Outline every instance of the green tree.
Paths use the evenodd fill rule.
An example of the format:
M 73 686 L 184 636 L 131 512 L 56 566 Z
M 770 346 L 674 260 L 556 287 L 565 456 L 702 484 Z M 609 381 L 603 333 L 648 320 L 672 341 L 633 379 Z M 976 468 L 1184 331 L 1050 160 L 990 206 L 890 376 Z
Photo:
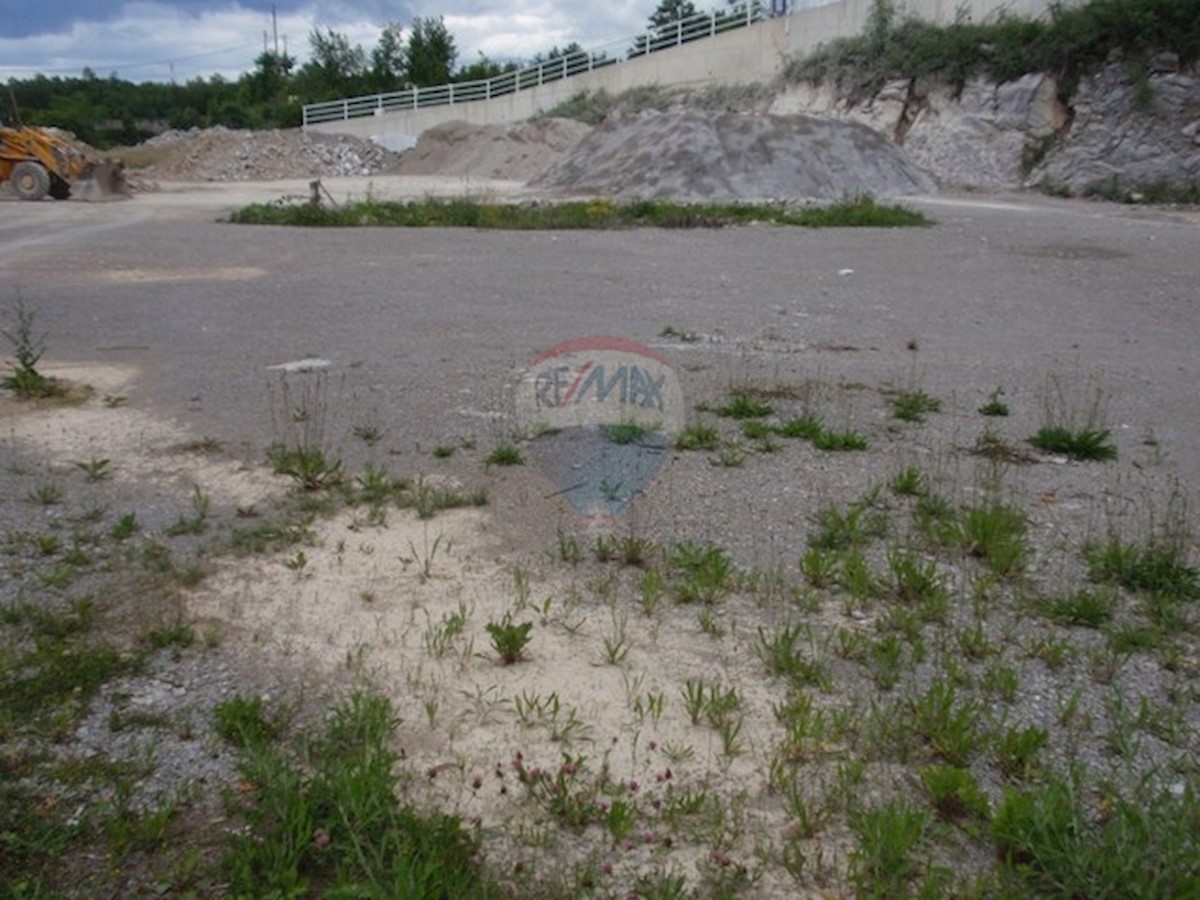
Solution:
M 316 29 L 309 36 L 311 59 L 301 68 L 296 79 L 297 92 L 307 101 L 332 99 L 366 92 L 366 54 L 360 45 L 352 45 L 345 35 L 330 29 L 323 31 Z
M 648 30 L 655 36 L 653 41 L 646 34 L 636 38 L 628 53 L 631 56 L 662 49 L 674 40 L 679 22 L 697 15 L 697 11 L 691 0 L 660 0 L 659 5 L 648 19 Z
M 660 0 L 659 5 L 650 17 L 649 23 L 652 30 L 659 31 L 681 19 L 686 19 L 697 15 L 697 11 L 691 0 Z
M 516 63 L 512 62 L 501 64 L 487 57 L 480 51 L 479 58 L 468 65 L 463 66 L 455 75 L 455 82 L 469 82 L 485 80 L 519 69 Z
M 376 46 L 371 50 L 369 80 L 373 91 L 384 92 L 398 89 L 405 79 L 407 68 L 407 56 L 401 28 L 398 23 L 389 23 L 383 28 Z
M 240 79 L 245 97 L 251 103 L 267 103 L 278 100 L 285 92 L 296 61 L 285 54 L 279 54 L 269 51 L 265 51 L 255 59 L 255 69 Z
M 443 17 L 435 18 L 414 18 L 407 46 L 407 74 L 409 82 L 418 86 L 433 86 L 449 83 L 457 56 L 457 51 L 453 37 L 446 28 Z

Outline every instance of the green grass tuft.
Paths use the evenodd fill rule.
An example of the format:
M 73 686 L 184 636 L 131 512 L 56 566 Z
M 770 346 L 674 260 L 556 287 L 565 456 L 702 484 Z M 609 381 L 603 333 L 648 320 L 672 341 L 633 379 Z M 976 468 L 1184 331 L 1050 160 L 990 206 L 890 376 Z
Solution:
M 901 392 L 889 398 L 889 403 L 892 407 L 894 416 L 904 421 L 920 423 L 924 421 L 925 414 L 940 411 L 942 404 L 941 400 L 930 395 L 921 390 Z
M 1132 797 L 1104 790 L 1102 815 L 1097 815 L 1083 785 L 1076 777 L 1050 777 L 1045 784 L 1024 791 L 1007 790 L 996 811 L 990 828 L 995 848 L 1013 892 L 1027 896 L 1085 897 L 1172 897 L 1195 896 L 1200 883 L 1195 860 L 1200 857 L 1196 824 L 1200 819 L 1200 808 L 1194 788 L 1188 787 L 1179 795 L 1148 783 Z
M 694 425 L 683 429 L 677 437 L 675 444 L 676 449 L 683 451 L 693 451 L 697 450 L 714 451 L 720 446 L 720 434 L 716 428 L 706 425 Z
M 776 428 L 776 433 L 783 437 L 803 439 L 812 441 L 822 434 L 824 430 L 821 419 L 813 414 L 806 414 L 799 417 L 786 420 Z
M 478 844 L 454 816 L 437 813 L 424 815 L 397 800 L 399 756 L 391 748 L 398 722 L 387 699 L 358 693 L 336 710 L 324 734 L 308 748 L 302 764 L 275 744 L 248 742 L 240 760 L 243 778 L 257 787 L 241 811 L 246 827 L 234 832 L 223 862 L 229 893 L 234 896 L 448 897 L 473 898 L 501 896 L 500 888 L 488 881 L 477 858 Z
M 847 451 L 867 451 L 869 445 L 866 437 L 852 430 L 836 432 L 822 430 L 813 440 L 813 445 L 816 449 L 828 452 Z
M 1143 545 L 1125 543 L 1114 537 L 1104 545 L 1088 548 L 1085 553 L 1092 579 L 1097 582 L 1117 584 L 1130 590 L 1181 600 L 1200 600 L 1200 570 L 1187 564 L 1185 548 L 1177 543 L 1160 542 Z
M 1117 450 L 1109 440 L 1110 430 L 1089 428 L 1073 430 L 1063 426 L 1044 426 L 1028 440 L 1031 445 L 1046 452 L 1059 453 L 1078 460 L 1100 461 L 1111 460 L 1117 458 Z
M 762 418 L 771 415 L 774 411 L 773 407 L 768 403 L 753 398 L 747 394 L 739 392 L 733 392 L 727 402 L 715 410 L 717 416 L 742 420 L 747 419 Z
M 601 431 L 610 442 L 620 445 L 624 445 L 640 443 L 647 433 L 647 429 L 636 422 L 622 422 L 614 424 L 608 424 L 601 426 Z
M 391 226 L 396 227 L 457 227 L 512 230 L 564 230 L 651 227 L 682 229 L 723 227 L 752 223 L 766 223 L 813 228 L 836 227 L 894 227 L 928 225 L 930 221 L 920 213 L 895 205 L 880 205 L 868 197 L 859 197 L 826 207 L 792 210 L 776 205 L 731 203 L 683 204 L 660 200 L 645 200 L 619 205 L 605 199 L 542 205 L 487 204 L 465 199 L 400 202 L 359 201 L 333 208 L 308 205 L 252 204 L 232 213 L 229 221 L 237 224 L 282 225 L 317 227 Z
M 493 449 L 485 459 L 485 464 L 489 466 L 515 466 L 524 464 L 524 458 L 519 449 L 515 445 L 503 444 Z

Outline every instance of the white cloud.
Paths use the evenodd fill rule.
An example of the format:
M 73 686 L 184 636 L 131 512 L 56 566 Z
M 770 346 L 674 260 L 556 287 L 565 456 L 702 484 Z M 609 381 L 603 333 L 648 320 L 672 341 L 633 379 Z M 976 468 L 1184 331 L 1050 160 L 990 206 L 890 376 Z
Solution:
M 244 8 L 232 0 L 219 0 L 211 4 L 134 0 L 121 6 L 119 14 L 98 22 L 77 21 L 60 31 L 21 38 L 0 38 L 0 79 L 29 77 L 38 73 L 76 77 L 87 67 L 103 78 L 114 72 L 129 80 L 181 81 L 218 74 L 231 79 L 252 68 L 254 59 L 263 48 L 263 35 L 272 28 L 269 13 Z M 338 2 L 312 2 L 278 13 L 278 33 L 292 55 L 302 61 L 307 57 L 309 32 L 318 27 L 334 29 L 370 51 L 389 16 L 408 26 L 407 10 L 423 18 L 442 16 L 458 47 L 460 63 L 471 63 L 481 53 L 498 60 L 522 59 L 576 41 L 589 50 L 631 37 L 641 30 L 656 0 L 596 4 L 551 2 L 547 0 L 476 0 L 472 2 L 379 2 L 375 0 L 342 0 Z

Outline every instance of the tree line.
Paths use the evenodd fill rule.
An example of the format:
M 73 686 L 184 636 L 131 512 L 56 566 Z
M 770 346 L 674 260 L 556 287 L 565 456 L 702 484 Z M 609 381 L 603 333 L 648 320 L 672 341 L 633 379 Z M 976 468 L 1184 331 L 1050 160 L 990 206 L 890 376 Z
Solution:
M 308 35 L 309 59 L 302 65 L 285 52 L 265 50 L 254 60 L 254 68 L 232 81 L 218 74 L 181 83 L 133 82 L 111 75 L 105 79 L 86 68 L 79 77 L 38 77 L 10 80 L 0 107 L 0 117 L 33 125 L 51 125 L 71 131 L 84 141 L 101 148 L 137 143 L 167 128 L 187 129 L 192 127 L 273 128 L 300 126 L 304 104 L 353 96 L 485 79 L 521 68 L 516 62 L 499 63 L 481 54 L 475 59 L 460 65 L 458 48 L 442 17 L 415 18 L 407 30 L 395 22 L 384 25 L 375 44 L 368 50 L 333 29 L 316 29 Z M 651 32 L 664 33 L 677 21 L 697 14 L 690 0 L 661 0 L 647 22 Z M 576 42 L 533 56 L 525 65 L 587 54 Z M 646 52 L 644 40 L 631 47 L 629 53 Z M 727 6 L 744 9 L 744 0 L 730 0 Z

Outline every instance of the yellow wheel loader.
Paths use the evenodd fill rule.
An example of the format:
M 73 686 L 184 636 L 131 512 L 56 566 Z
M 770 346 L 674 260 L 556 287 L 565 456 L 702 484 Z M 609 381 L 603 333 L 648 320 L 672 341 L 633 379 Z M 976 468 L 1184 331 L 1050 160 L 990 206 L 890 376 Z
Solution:
M 95 200 L 129 195 L 121 161 L 89 159 L 65 140 L 45 129 L 21 126 L 17 127 L 0 127 L 0 182 L 8 182 L 16 196 L 24 200 L 40 200 L 47 196 L 60 200 L 67 199 L 75 188 L 84 200 Z

